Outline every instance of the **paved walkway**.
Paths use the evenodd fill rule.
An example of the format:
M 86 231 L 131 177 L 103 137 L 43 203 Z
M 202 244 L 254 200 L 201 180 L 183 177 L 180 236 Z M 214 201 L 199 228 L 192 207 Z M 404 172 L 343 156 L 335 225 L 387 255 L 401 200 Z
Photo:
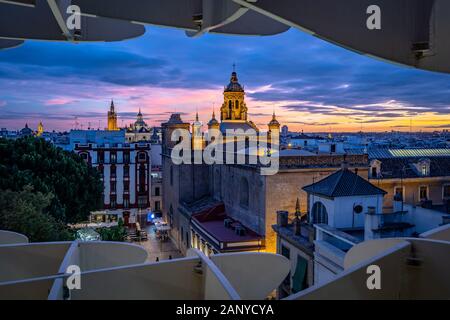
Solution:
M 167 241 L 163 242 L 157 239 L 154 226 L 147 226 L 146 230 L 148 234 L 148 240 L 140 242 L 134 242 L 135 244 L 139 244 L 144 247 L 148 254 L 148 262 L 155 262 L 158 257 L 159 261 L 166 260 L 170 259 L 170 257 L 174 258 L 178 258 L 183 257 L 182 253 L 177 249 L 175 245 L 170 238 Z

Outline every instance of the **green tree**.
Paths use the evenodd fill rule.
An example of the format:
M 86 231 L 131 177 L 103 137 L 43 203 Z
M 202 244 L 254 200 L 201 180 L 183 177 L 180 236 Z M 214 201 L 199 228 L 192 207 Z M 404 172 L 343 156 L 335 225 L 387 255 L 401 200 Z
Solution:
M 127 234 L 124 224 L 122 219 L 119 219 L 118 224 L 117 226 L 106 228 L 99 228 L 96 230 L 100 235 L 102 240 L 105 241 L 115 241 L 120 242 L 124 241 Z
M 17 192 L 9 190 L 2 190 L 0 193 L 0 229 L 13 231 L 21 233 L 25 235 L 33 242 L 59 241 L 72 240 L 71 234 L 64 224 L 45 212 L 54 197 L 51 193 L 44 195 L 43 193 L 34 191 L 32 186 L 27 185 L 22 191 Z
M 73 223 L 86 220 L 90 211 L 96 210 L 101 207 L 101 196 L 103 188 L 98 171 L 86 164 L 83 159 L 73 152 L 68 152 L 54 146 L 43 139 L 29 137 L 15 140 L 0 139 L 0 190 L 9 190 L 20 193 L 26 185 L 33 186 L 34 192 L 39 192 L 45 195 L 52 194 L 48 204 L 43 210 L 58 221 L 65 223 Z

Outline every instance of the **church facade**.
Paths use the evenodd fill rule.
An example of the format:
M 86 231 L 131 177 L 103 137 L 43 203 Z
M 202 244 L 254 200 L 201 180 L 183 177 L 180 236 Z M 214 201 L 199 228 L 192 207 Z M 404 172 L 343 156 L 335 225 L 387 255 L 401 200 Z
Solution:
M 356 169 L 361 176 L 368 178 L 368 155 L 326 154 L 322 155 L 305 152 L 299 149 L 298 153 L 279 151 L 279 172 L 274 175 L 263 175 L 261 165 L 243 164 L 185 164 L 175 165 L 171 158 L 171 152 L 176 143 L 170 140 L 172 132 L 177 129 L 198 130 L 199 120 L 192 125 L 182 120 L 180 114 L 172 114 L 168 122 L 162 124 L 163 132 L 162 152 L 163 182 L 163 216 L 172 228 L 170 235 L 183 253 L 189 248 L 198 248 L 207 255 L 218 253 L 242 251 L 259 251 L 276 252 L 276 235 L 271 227 L 276 223 L 276 213 L 279 209 L 294 212 L 297 198 L 300 199 L 302 212 L 307 212 L 306 194 L 301 188 L 334 172 L 345 161 L 350 168 Z M 216 120 L 214 112 L 208 124 L 208 129 L 219 129 L 225 136 L 228 129 L 259 130 L 253 122 L 248 119 L 248 108 L 246 104 L 244 87 L 239 84 L 237 74 L 233 71 L 230 82 L 224 89 L 224 101 L 220 111 L 220 121 Z M 267 128 L 268 133 L 280 131 L 280 125 L 274 114 Z

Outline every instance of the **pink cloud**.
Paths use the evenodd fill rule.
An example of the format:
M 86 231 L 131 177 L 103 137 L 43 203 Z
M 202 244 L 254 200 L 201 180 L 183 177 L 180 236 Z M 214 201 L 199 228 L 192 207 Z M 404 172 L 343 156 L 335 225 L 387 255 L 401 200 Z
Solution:
M 62 98 L 56 98 L 50 99 L 44 102 L 44 105 L 49 106 L 60 105 L 64 105 L 75 102 L 76 100 L 70 98 L 66 98 L 60 97 Z

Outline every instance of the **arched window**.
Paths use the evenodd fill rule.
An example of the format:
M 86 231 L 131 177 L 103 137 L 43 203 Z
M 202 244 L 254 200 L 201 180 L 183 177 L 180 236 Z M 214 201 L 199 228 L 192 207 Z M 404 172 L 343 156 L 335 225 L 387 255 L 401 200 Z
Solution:
M 173 213 L 173 208 L 171 203 L 169 211 L 169 222 L 171 227 L 173 227 L 174 222 Z
M 238 109 L 239 107 L 239 102 L 237 99 L 235 102 L 235 108 Z
M 246 178 L 244 177 L 241 178 L 240 187 L 240 206 L 246 208 L 250 207 L 249 206 L 249 184 Z
M 328 224 L 328 216 L 326 208 L 321 202 L 317 202 L 313 205 L 312 212 L 312 219 L 313 219 L 312 223 L 317 224 Z

